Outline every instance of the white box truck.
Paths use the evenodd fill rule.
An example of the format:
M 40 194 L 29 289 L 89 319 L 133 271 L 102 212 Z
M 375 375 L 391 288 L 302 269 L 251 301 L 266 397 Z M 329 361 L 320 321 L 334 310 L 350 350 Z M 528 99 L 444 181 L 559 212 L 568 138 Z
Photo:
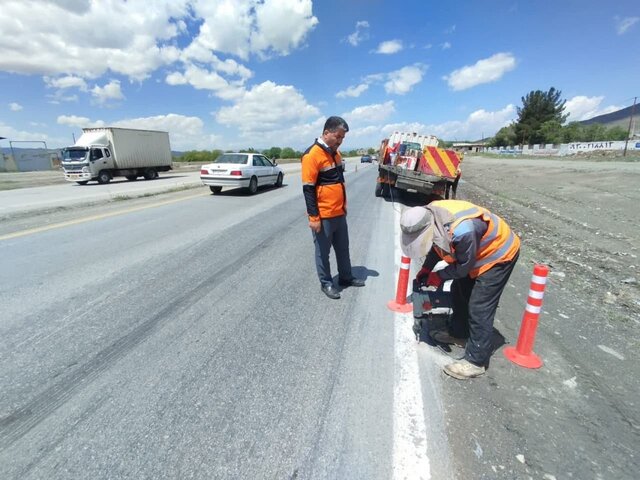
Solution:
M 84 128 L 83 133 L 73 146 L 63 149 L 61 165 L 63 169 L 66 180 L 83 185 L 94 179 L 101 184 L 109 183 L 113 177 L 122 176 L 133 182 L 141 176 L 148 180 L 158 178 L 158 171 L 168 171 L 172 169 L 172 157 L 168 132 L 122 128 L 106 127 L 99 128 Z

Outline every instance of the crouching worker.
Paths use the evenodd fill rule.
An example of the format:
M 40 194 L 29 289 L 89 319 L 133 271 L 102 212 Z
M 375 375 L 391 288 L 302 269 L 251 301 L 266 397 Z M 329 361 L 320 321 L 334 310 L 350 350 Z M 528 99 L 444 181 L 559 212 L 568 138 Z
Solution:
M 425 206 L 406 209 L 401 216 L 400 223 L 402 234 L 401 246 L 405 255 L 413 259 L 427 257 L 417 276 L 418 282 L 437 287 L 445 280 L 454 279 L 451 287 L 453 312 L 448 330 L 437 331 L 431 337 L 442 343 L 465 346 L 464 359 L 444 366 L 445 373 L 458 379 L 466 379 L 483 375 L 492 352 L 493 323 L 500 297 L 505 287 L 519 255 L 520 240 L 503 219 L 483 208 L 466 201 L 454 200 L 433 201 Z M 436 272 L 431 271 L 441 259 L 449 264 L 443 269 Z

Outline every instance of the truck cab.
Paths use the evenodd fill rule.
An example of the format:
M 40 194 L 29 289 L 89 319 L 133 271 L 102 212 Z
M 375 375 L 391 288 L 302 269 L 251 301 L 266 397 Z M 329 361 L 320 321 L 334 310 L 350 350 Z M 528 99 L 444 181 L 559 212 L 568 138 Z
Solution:
M 65 178 L 69 181 L 74 181 L 80 184 L 85 184 L 89 181 L 95 179 L 100 183 L 108 183 L 112 177 L 108 172 L 113 166 L 112 158 L 109 147 L 95 145 L 86 147 L 75 146 L 66 148 L 63 151 L 62 166 L 65 174 Z

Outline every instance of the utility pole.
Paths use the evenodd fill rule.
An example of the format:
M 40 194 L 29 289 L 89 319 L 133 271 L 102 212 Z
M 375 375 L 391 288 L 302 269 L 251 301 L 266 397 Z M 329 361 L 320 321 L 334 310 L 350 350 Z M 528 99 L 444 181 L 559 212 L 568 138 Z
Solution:
M 629 137 L 630 135 L 633 118 L 635 110 L 636 100 L 637 102 L 637 97 L 634 97 L 634 101 L 631 112 L 628 130 L 625 142 L 624 152 L 623 153 L 623 157 L 626 156 Z

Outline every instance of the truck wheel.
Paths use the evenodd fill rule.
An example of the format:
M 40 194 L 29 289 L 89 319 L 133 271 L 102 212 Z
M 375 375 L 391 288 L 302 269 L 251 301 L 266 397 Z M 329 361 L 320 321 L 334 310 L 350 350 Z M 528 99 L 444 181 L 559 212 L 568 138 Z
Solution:
M 145 180 L 149 180 L 154 179 L 158 177 L 158 174 L 156 170 L 154 169 L 147 169 L 146 171 L 145 169 L 144 176 Z
M 249 194 L 252 195 L 256 193 L 258 185 L 257 184 L 257 179 L 256 177 L 252 177 L 250 181 L 250 183 L 248 189 Z
M 209 186 L 210 189 L 213 194 L 218 194 L 222 191 L 222 187 L 220 186 Z
M 126 176 L 126 178 L 128 181 L 136 181 L 137 179 L 137 175 L 130 175 Z
M 86 181 L 77 181 L 76 183 L 80 185 L 84 185 L 88 184 L 88 180 L 84 180 Z
M 106 171 L 101 171 L 98 176 L 97 180 L 99 184 L 107 184 L 109 183 L 111 179 L 111 175 Z
M 375 192 L 375 196 L 377 197 L 381 197 L 383 196 L 384 184 L 380 182 L 378 182 L 376 183 Z

